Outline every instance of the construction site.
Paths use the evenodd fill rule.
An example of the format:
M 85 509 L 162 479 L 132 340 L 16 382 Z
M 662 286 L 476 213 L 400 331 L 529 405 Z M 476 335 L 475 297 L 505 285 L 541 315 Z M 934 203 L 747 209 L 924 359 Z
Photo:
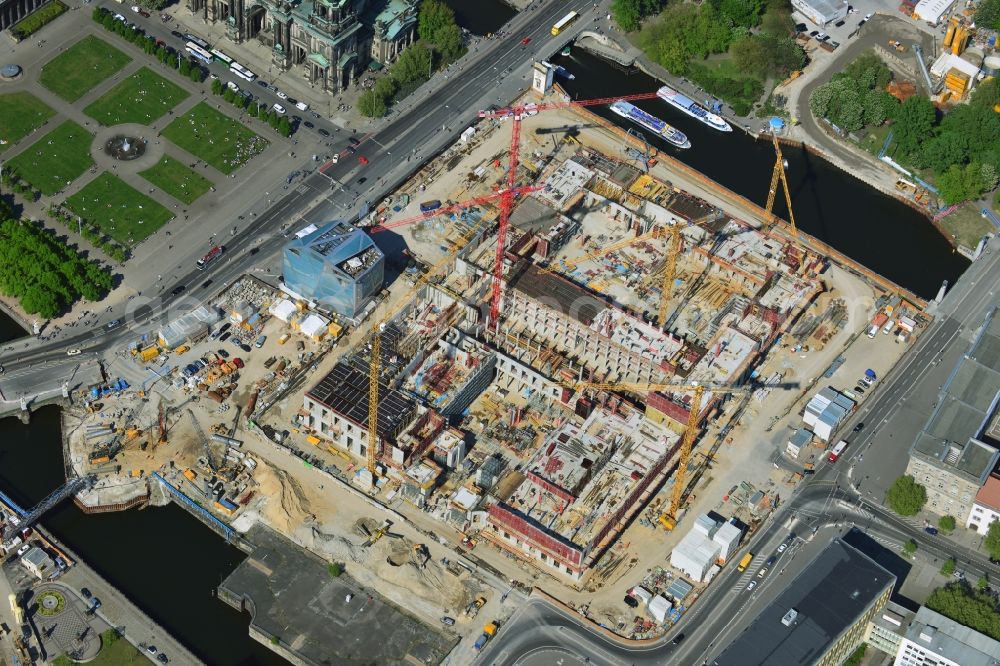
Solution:
M 585 109 L 608 100 L 569 102 L 556 92 L 507 109 L 490 110 L 453 146 L 428 163 L 359 225 L 373 239 L 394 233 L 407 249 L 402 258 L 386 255 L 387 273 L 401 276 L 354 316 L 337 318 L 285 289 L 244 277 L 110 366 L 115 379 L 91 388 L 80 407 L 64 415 L 68 465 L 96 482 L 75 500 L 87 511 L 109 511 L 176 500 L 231 539 L 268 527 L 283 539 L 344 570 L 353 582 L 411 617 L 439 628 L 442 614 L 459 624 L 442 632 L 469 632 L 482 608 L 499 620 L 498 588 L 527 581 L 628 635 L 651 636 L 680 616 L 680 602 L 637 624 L 621 599 L 623 586 L 644 585 L 676 601 L 707 583 L 669 565 L 669 551 L 703 512 L 725 508 L 751 532 L 801 476 L 771 465 L 771 455 L 785 447 L 785 433 L 767 434 L 794 413 L 828 366 L 873 365 L 880 373 L 904 347 L 876 340 L 881 367 L 848 351 L 885 298 L 883 287 L 838 264 L 769 211 L 785 186 L 779 144 L 767 209 L 755 208 L 702 177 L 696 177 Z M 235 578 L 257 586 L 251 570 Z M 342 222 L 344 238 L 356 232 Z

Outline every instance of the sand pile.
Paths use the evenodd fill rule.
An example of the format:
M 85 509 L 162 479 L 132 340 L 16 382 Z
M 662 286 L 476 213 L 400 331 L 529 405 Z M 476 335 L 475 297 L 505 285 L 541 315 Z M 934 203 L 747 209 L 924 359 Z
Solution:
M 293 534 L 304 523 L 313 519 L 313 505 L 305 488 L 285 471 L 260 461 L 254 475 L 259 485 L 257 492 L 261 496 L 268 498 L 262 510 L 262 514 L 267 523 L 280 532 L 289 535 Z

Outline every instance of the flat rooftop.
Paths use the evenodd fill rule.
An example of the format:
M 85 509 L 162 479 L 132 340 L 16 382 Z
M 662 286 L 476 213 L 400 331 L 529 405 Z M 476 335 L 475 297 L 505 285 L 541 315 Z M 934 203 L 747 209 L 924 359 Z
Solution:
M 585 289 L 549 271 L 542 269 L 524 260 L 521 265 L 511 270 L 510 286 L 526 296 L 544 303 L 554 310 L 570 316 L 586 326 L 590 326 L 599 312 L 607 308 L 608 304 Z
M 907 630 L 905 635 L 908 640 L 955 663 L 965 666 L 996 666 L 1000 661 L 1000 642 L 946 617 L 922 605 Z
M 813 664 L 842 633 L 854 625 L 866 610 L 893 587 L 896 577 L 862 553 L 839 539 L 834 539 L 827 548 L 820 552 L 776 598 L 771 604 L 757 614 L 752 623 L 711 662 L 715 666 L 736 666 Z M 788 627 L 781 620 L 792 608 L 798 612 L 797 617 Z
M 993 470 L 1000 455 L 997 449 L 981 439 L 994 416 L 1000 392 L 1000 321 L 993 311 L 968 351 L 958 363 L 942 389 L 937 406 L 914 442 L 911 452 L 940 467 L 945 468 L 980 485 Z
M 358 424 L 363 428 L 367 428 L 368 414 L 369 374 L 354 366 L 341 361 L 307 393 L 307 397 Z M 393 439 L 396 433 L 413 412 L 415 404 L 399 392 L 380 382 L 377 432 L 383 439 Z
M 407 664 L 439 664 L 452 648 L 456 640 L 387 603 L 368 589 L 362 589 L 347 573 L 335 579 L 327 572 L 327 563 L 269 528 L 257 525 L 248 534 L 248 540 L 256 546 L 254 552 L 222 582 L 219 592 L 220 598 L 239 605 L 245 599 L 251 601 L 246 606 L 253 609 L 251 624 L 266 636 L 278 636 L 284 646 L 310 663 Z M 344 600 L 348 594 L 356 595 L 350 604 L 345 604 Z

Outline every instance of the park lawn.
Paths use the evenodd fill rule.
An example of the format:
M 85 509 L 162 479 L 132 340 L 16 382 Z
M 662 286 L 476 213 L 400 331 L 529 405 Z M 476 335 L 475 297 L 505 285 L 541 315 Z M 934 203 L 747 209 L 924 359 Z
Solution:
M 145 171 L 139 172 L 139 175 L 171 196 L 187 204 L 192 203 L 211 188 L 212 182 L 198 174 L 174 158 L 165 155 L 156 165 Z
M 107 631 L 102 636 L 102 648 L 98 655 L 91 661 L 87 662 L 89 666 L 125 666 L 133 664 L 141 666 L 150 664 L 149 660 L 136 648 L 124 639 L 109 641 L 105 638 Z M 77 663 L 69 660 L 65 655 L 61 655 L 52 662 L 55 666 L 73 666 Z
M 86 114 L 106 126 L 128 123 L 150 124 L 167 113 L 171 109 L 189 96 L 189 93 L 179 86 L 154 73 L 146 67 L 143 67 L 115 86 L 111 90 L 84 109 Z
M 202 102 L 197 105 L 184 115 L 177 118 L 162 130 L 162 135 L 178 146 L 224 173 L 228 175 L 268 148 L 269 142 L 239 123 Z
M 84 38 L 47 63 L 42 69 L 39 80 L 44 86 L 60 97 L 70 102 L 77 100 L 101 82 L 120 70 L 132 60 L 129 56 L 97 37 L 91 35 Z
M 90 152 L 93 136 L 82 127 L 72 121 L 65 121 L 19 154 L 6 162 L 6 166 L 14 170 L 16 174 L 46 195 L 55 194 L 81 175 L 94 164 Z
M 970 250 L 974 250 L 984 235 L 996 232 L 995 225 L 981 215 L 981 205 L 969 204 L 964 204 L 957 210 L 941 219 L 939 223 L 947 234 L 951 237 L 956 245 L 964 246 Z
M 17 92 L 0 95 L 0 138 L 7 143 L 0 145 L 0 153 L 42 125 L 55 114 L 53 110 L 32 94 L 27 92 Z
M 64 205 L 70 211 L 97 226 L 106 234 L 124 246 L 130 248 L 154 233 L 174 216 L 170 211 L 146 195 L 136 190 L 114 175 L 104 172 L 67 200 Z

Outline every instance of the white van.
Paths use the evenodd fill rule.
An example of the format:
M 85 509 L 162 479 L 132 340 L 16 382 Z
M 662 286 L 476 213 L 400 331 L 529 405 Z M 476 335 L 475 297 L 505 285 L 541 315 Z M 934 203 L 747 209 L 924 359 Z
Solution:
M 879 327 L 875 325 L 871 325 L 869 329 L 867 333 L 867 334 L 869 338 L 875 338 L 879 330 Z
M 309 109 L 309 105 L 303 102 L 297 102 L 295 105 L 296 108 L 303 112 L 308 110 Z

